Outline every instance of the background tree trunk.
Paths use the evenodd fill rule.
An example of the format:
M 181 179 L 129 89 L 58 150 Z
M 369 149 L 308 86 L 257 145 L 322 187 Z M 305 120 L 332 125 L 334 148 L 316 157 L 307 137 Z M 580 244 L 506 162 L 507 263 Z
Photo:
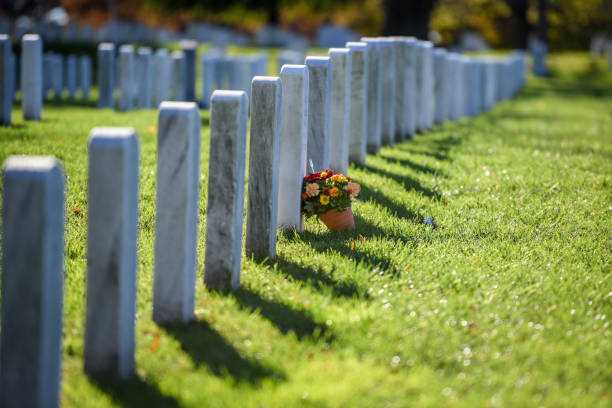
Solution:
M 428 39 L 430 15 L 437 0 L 384 0 L 385 17 L 385 21 L 383 29 L 383 35 L 397 35 L 414 36 L 420 39 Z
M 511 10 L 512 15 L 513 41 L 512 45 L 516 48 L 525 49 L 528 47 L 528 38 L 530 30 L 530 26 L 527 19 L 528 4 L 528 0 L 506 0 L 506 3 Z

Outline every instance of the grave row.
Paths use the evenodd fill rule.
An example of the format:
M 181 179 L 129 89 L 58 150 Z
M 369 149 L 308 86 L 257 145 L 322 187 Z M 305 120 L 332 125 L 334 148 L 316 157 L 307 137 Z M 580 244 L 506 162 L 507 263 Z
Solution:
M 304 230 L 300 208 L 300 193 L 308 159 L 316 172 L 328 168 L 345 173 L 349 162 L 364 164 L 367 150 L 375 154 L 382 145 L 391 145 L 448 120 L 476 114 L 515 94 L 524 82 L 524 58 L 521 52 L 502 59 L 469 58 L 435 49 L 429 42 L 401 38 L 368 38 L 329 50 L 328 57 L 306 57 L 304 64 L 283 64 L 279 77 L 256 76 L 251 83 L 250 100 L 245 90 L 216 90 L 211 95 L 209 167 L 208 176 L 204 277 L 205 286 L 215 291 L 239 288 L 243 230 L 248 116 L 251 112 L 245 252 L 251 257 L 275 259 L 277 228 Z M 3 165 L 2 297 L 0 343 L 0 406 L 7 407 L 57 405 L 61 362 L 64 206 L 64 175 L 53 157 L 11 156 Z M 134 374 L 134 327 L 136 295 L 139 143 L 135 131 L 129 128 L 94 128 L 88 142 L 87 284 L 84 356 L 86 373 L 93 377 L 128 378 Z M 163 101 L 159 106 L 158 118 L 153 298 L 153 320 L 159 324 L 186 323 L 193 318 L 196 272 L 197 225 L 199 205 L 201 121 L 197 103 Z M 24 80 L 24 111 L 32 112 L 27 95 L 36 91 Z M 24 44 L 25 62 L 40 49 Z M 133 50 L 123 49 L 122 64 L 133 55 Z M 34 71 L 23 70 L 26 78 Z

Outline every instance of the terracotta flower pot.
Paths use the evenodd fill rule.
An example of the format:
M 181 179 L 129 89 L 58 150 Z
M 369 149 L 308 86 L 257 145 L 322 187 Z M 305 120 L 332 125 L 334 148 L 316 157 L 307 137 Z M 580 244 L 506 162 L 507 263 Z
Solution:
M 323 214 L 318 215 L 318 217 L 330 230 L 335 231 L 343 230 L 347 229 L 354 230 L 355 226 L 351 206 L 347 210 L 340 212 L 334 210 L 330 210 Z

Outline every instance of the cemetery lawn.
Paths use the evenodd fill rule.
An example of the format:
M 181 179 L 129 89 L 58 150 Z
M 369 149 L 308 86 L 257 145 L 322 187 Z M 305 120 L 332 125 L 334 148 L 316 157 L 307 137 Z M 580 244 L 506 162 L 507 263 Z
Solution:
M 201 183 L 196 320 L 188 327 L 158 327 L 151 319 L 153 263 L 157 116 L 155 110 L 121 113 L 61 103 L 45 104 L 41 123 L 23 123 L 18 105 L 13 112 L 14 126 L 0 129 L 0 160 L 11 154 L 52 154 L 59 158 L 67 173 L 63 353 L 61 403 L 68 407 L 177 407 L 352 406 L 375 407 L 460 407 L 489 406 L 608 407 L 612 405 L 612 242 L 612 77 L 603 59 L 593 62 L 584 54 L 551 55 L 552 77 L 541 79 L 530 78 L 521 95 L 478 117 L 447 124 L 369 157 L 364 168 L 351 167 L 349 174 L 362 184 L 362 194 L 354 206 L 357 231 L 331 234 L 314 219 L 308 220 L 306 234 L 284 233 L 279 237 L 277 261 L 243 260 L 241 289 L 233 293 L 210 293 L 202 286 L 207 181 L 208 175 L 208 111 L 203 111 Z M 136 336 L 137 378 L 122 384 L 90 380 L 83 373 L 87 216 L 87 135 L 93 126 L 133 126 L 141 141 L 140 182 L 140 228 Z M 423 223 L 429 215 L 434 227 Z

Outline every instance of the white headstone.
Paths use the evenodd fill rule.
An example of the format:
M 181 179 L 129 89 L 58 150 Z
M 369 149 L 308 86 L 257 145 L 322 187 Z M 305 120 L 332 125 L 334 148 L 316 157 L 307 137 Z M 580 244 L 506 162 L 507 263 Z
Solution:
M 193 316 L 195 291 L 197 232 L 199 201 L 200 164 L 200 137 L 201 121 L 197 105 L 192 102 L 166 102 L 161 103 L 159 107 L 157 165 L 154 281 L 153 296 L 153 318 L 156 323 L 163 324 L 176 322 L 187 323 Z
M 114 99 L 113 95 L 115 78 L 115 46 L 111 43 L 100 43 L 98 47 L 98 108 L 114 108 Z
M 89 141 L 88 215 L 86 320 L 84 349 L 85 371 L 88 375 L 126 379 L 134 374 L 134 336 L 137 260 L 138 214 L 138 177 L 139 149 L 137 135 L 132 128 L 95 128 L 90 132 Z
M 278 203 L 278 227 L 285 229 L 295 228 L 299 232 L 303 231 L 303 218 L 301 214 L 301 199 L 302 183 L 306 173 L 306 163 L 308 132 L 307 122 L 308 116 L 308 105 L 309 77 L 307 67 L 303 65 L 286 65 L 281 68 L 282 96 L 280 148 Z
M 382 145 L 388 145 L 393 146 L 395 139 L 395 85 L 395 61 L 396 57 L 394 44 L 392 39 L 387 38 L 381 38 L 380 42 L 381 48 L 382 70 L 382 96 L 381 131 L 381 141 Z
M 81 91 L 83 99 L 88 99 L 91 86 L 91 61 L 89 56 L 81 56 L 78 60 L 78 86 Z
M 381 123 L 380 119 L 382 112 L 382 60 L 380 57 L 380 47 L 378 39 L 365 37 L 360 40 L 367 44 L 368 62 L 367 109 L 367 152 L 374 154 L 379 151 L 381 144 Z
M 175 51 L 171 53 L 172 63 L 172 80 L 171 99 L 175 101 L 186 101 L 185 89 L 186 90 L 185 82 L 186 78 L 186 61 L 184 53 L 181 51 Z
M 77 60 L 75 55 L 68 55 L 65 60 L 65 81 L 69 99 L 74 99 L 76 95 L 77 81 Z
M 4 162 L 3 176 L 2 231 L 2 275 L 0 349 L 0 406 L 8 408 L 59 406 L 59 390 L 62 330 L 62 313 L 64 205 L 64 177 L 58 163 L 51 157 L 23 156 L 11 156 Z
M 4 34 L 0 34 L 0 125 L 10 125 L 11 121 L 12 101 L 12 96 L 11 91 L 12 87 L 11 78 L 12 63 L 11 58 L 11 41 L 9 36 Z
M 446 102 L 449 97 L 448 92 L 448 86 L 447 82 L 449 79 L 447 76 L 446 64 L 447 58 L 446 51 L 442 49 L 436 49 L 434 52 L 434 64 L 435 86 L 435 112 L 434 117 L 435 123 L 440 124 L 444 123 L 448 115 Z
M 249 161 L 247 219 L 246 241 L 245 245 L 247 255 L 262 258 L 275 259 L 276 253 L 278 202 L 280 142 L 282 91 L 282 85 L 279 77 L 257 77 L 252 80 L 251 103 L 251 115 Z
M 246 93 L 242 91 L 215 91 L 211 99 L 210 127 L 209 176 L 208 187 L 204 279 L 205 284 L 209 289 L 218 290 L 237 289 L 240 285 L 240 277 L 242 246 L 246 149 L 246 137 L 248 114 L 248 101 Z
M 22 53 L 21 76 L 22 106 L 23 116 L 25 120 L 41 120 L 42 106 L 42 90 L 43 86 L 42 63 L 42 41 L 37 34 L 25 34 L 22 39 Z
M 150 108 L 152 104 L 153 76 L 152 55 L 151 47 L 142 47 L 138 49 L 136 57 L 137 77 L 136 75 L 137 89 L 137 106 L 140 108 Z
M 347 42 L 346 47 L 350 53 L 350 75 L 349 118 L 349 161 L 362 166 L 365 165 L 366 159 L 367 137 L 367 97 L 368 73 L 367 44 L 362 42 Z
M 153 101 L 154 107 L 158 107 L 162 102 L 168 100 L 171 87 L 171 60 L 167 50 L 163 49 L 157 49 L 153 57 L 153 82 L 154 86 L 153 91 Z
M 309 73 L 308 121 L 307 160 L 311 160 L 315 171 L 322 171 L 329 168 L 330 156 L 330 110 L 331 88 L 331 80 L 330 57 L 307 57 L 305 63 Z
M 350 115 L 350 88 L 351 62 L 349 49 L 344 48 L 329 48 L 331 75 L 330 124 L 330 168 L 337 172 L 346 174 L 348 167 L 350 132 L 350 125 L 349 121 Z

